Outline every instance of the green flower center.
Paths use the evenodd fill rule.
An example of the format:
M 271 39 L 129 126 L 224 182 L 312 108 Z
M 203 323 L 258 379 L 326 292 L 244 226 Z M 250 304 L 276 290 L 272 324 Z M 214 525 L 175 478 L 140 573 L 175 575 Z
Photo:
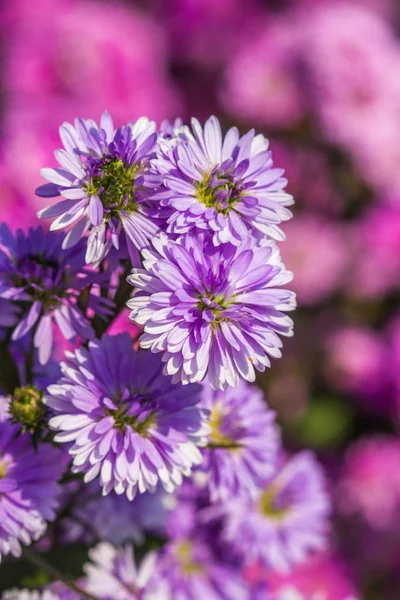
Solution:
M 211 432 L 209 435 L 209 439 L 211 447 L 213 446 L 218 447 L 224 447 L 234 449 L 238 446 L 234 439 L 230 437 L 223 433 L 221 429 L 222 427 L 224 416 L 224 412 L 222 408 L 219 404 L 216 404 L 211 411 L 209 424 L 211 428 Z
M 137 209 L 135 179 L 143 167 L 139 162 L 132 165 L 126 165 L 123 160 L 109 157 L 101 160 L 96 171 L 100 173 L 93 175 L 86 189 L 88 196 L 99 195 L 105 209 L 108 209 L 111 214 L 123 210 L 129 212 L 133 212 Z
M 33 386 L 27 386 L 25 387 L 17 388 L 11 398 L 10 411 L 13 422 L 22 424 L 23 431 L 29 431 L 32 433 L 43 427 L 48 408 L 42 403 L 43 393 Z
M 175 554 L 180 564 L 182 571 L 187 575 L 198 575 L 204 573 L 204 567 L 200 564 L 196 562 L 193 556 L 193 547 L 192 543 L 188 540 L 184 540 L 176 546 Z
M 242 193 L 241 187 L 233 181 L 232 177 L 228 174 L 209 174 L 205 175 L 203 180 L 199 182 L 195 182 L 196 192 L 195 197 L 207 207 L 212 207 L 218 212 L 226 215 L 240 198 Z
M 288 508 L 284 506 L 280 507 L 276 505 L 277 497 L 280 491 L 276 485 L 272 484 L 262 493 L 259 503 L 260 510 L 262 514 L 274 520 L 278 521 L 283 519 L 286 515 L 288 511 Z
M 134 430 L 143 437 L 147 437 L 149 429 L 154 427 L 156 423 L 156 410 L 149 410 L 153 404 L 152 399 L 144 394 L 134 393 L 128 400 L 122 401 L 118 399 L 114 403 L 119 407 L 116 409 L 109 409 L 106 413 L 114 418 L 114 428 L 124 431 L 128 427 Z M 135 415 L 129 414 L 130 411 L 137 402 L 139 405 L 139 410 L 137 410 Z M 143 419 L 143 412 L 146 411 L 147 415 Z

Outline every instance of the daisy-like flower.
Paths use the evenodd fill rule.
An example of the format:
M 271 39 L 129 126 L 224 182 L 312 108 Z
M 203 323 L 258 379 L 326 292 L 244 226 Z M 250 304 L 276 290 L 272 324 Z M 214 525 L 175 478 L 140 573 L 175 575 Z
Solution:
M 225 527 L 225 536 L 239 555 L 249 563 L 259 561 L 264 565 L 279 571 L 287 571 L 292 564 L 298 563 L 305 559 L 309 553 L 323 548 L 327 542 L 328 520 L 330 509 L 329 497 L 325 488 L 325 481 L 321 468 L 311 453 L 304 451 L 294 456 L 281 468 L 277 474 L 254 499 L 247 501 L 240 499 L 226 505 L 227 515 Z
M 38 349 L 39 363 L 46 364 L 50 358 L 53 346 L 53 322 L 57 326 L 65 338 L 72 341 L 78 336 L 86 340 L 94 336 L 93 329 L 77 304 L 78 295 L 84 290 L 102 281 L 98 274 L 89 272 L 85 267 L 84 256 L 84 246 L 80 244 L 69 250 L 62 250 L 62 235 L 55 233 L 46 233 L 40 228 L 30 228 L 26 234 L 19 229 L 14 236 L 6 225 L 2 224 L 0 228 L 0 297 L 21 309 L 18 322 L 12 333 L 12 340 L 16 341 L 22 338 L 29 332 L 34 332 L 34 346 Z M 103 317 L 109 314 L 112 303 L 108 300 L 90 293 L 89 298 L 89 307 L 93 308 L 98 315 Z
M 278 334 L 292 336 L 292 320 L 282 312 L 292 310 L 295 305 L 294 293 L 278 287 L 292 280 L 292 274 L 286 271 L 280 261 L 278 250 L 273 243 L 259 248 L 250 237 L 239 247 L 228 244 L 214 248 L 198 236 L 185 236 L 182 241 L 171 241 L 165 234 L 153 240 L 153 247 L 144 251 L 143 268 L 134 268 L 128 280 L 138 291 L 128 303 L 133 321 L 144 326 L 144 333 L 141 337 L 141 346 L 163 354 L 162 359 L 165 363 L 164 373 L 173 376 L 173 382 L 187 383 L 201 381 L 207 373 L 211 386 L 215 389 L 238 385 L 240 376 L 249 381 L 255 380 L 255 370 L 264 371 L 270 364 L 269 356 L 280 357 L 282 343 Z
M 280 439 L 279 430 L 275 422 L 275 413 L 269 409 L 264 401 L 262 391 L 242 381 L 236 389 L 230 388 L 224 392 L 212 390 L 208 385 L 204 386 L 201 405 L 210 410 L 210 420 L 211 430 L 208 447 L 203 450 L 204 460 L 201 467 L 207 475 L 211 501 L 225 501 L 242 494 L 255 495 L 275 471 L 278 452 L 280 448 Z
M 72 473 L 85 473 L 85 481 L 89 482 L 99 475 L 104 495 L 114 490 L 118 494 L 126 493 L 129 499 L 133 499 L 137 492 L 154 491 L 160 481 L 168 493 L 182 483 L 182 475 L 190 475 L 192 467 L 201 463 L 202 457 L 198 446 L 206 445 L 209 429 L 206 410 L 198 408 L 200 386 L 193 386 L 187 390 L 180 386 L 173 386 L 171 378 L 163 376 L 160 358 L 147 353 L 134 351 L 129 333 L 115 336 L 103 336 L 101 341 L 95 340 L 89 343 L 88 349 L 81 349 L 69 354 L 69 363 L 62 363 L 63 378 L 55 385 L 49 386 L 45 402 L 58 414 L 49 421 L 50 428 L 59 432 L 55 437 L 55 442 L 70 443 L 69 453 L 73 456 Z
M 102 600 L 141 600 L 145 598 L 151 599 L 147 592 L 151 586 L 158 554 L 152 552 L 146 555 L 138 568 L 136 565 L 133 547 L 128 545 L 118 550 L 106 542 L 102 542 L 89 552 L 89 556 L 92 562 L 85 565 L 84 570 L 86 575 L 85 590 L 96 597 Z M 165 600 L 160 595 L 159 600 Z M 158 597 L 154 596 L 153 600 Z
M 188 600 L 196 600 L 203 598 L 210 600 L 248 600 L 250 596 L 246 585 L 240 574 L 240 571 L 230 564 L 217 560 L 210 544 L 196 537 L 192 539 L 184 538 L 171 541 L 165 546 L 157 566 L 157 581 L 155 588 L 154 599 L 171 600 L 183 599 Z
M 63 584 L 57 582 L 57 583 L 50 586 L 42 591 L 25 589 L 21 590 L 15 589 L 4 592 L 2 596 L 1 595 L 2 600 L 84 600 L 83 596 L 79 595 L 74 591 Z
M 28 433 L 21 434 L 19 426 L 11 424 L 8 412 L 9 400 L 0 396 L 0 563 L 2 557 L 11 554 L 17 557 L 21 556 L 21 545 L 29 545 L 43 535 L 47 526 L 47 522 L 55 519 L 55 512 L 58 507 L 58 496 L 60 492 L 58 482 L 66 466 L 62 452 L 49 444 L 43 443 L 39 445 L 36 451 L 33 446 L 32 439 Z
M 87 541 L 91 543 L 99 541 L 107 541 L 117 546 L 130 542 L 141 545 L 145 540 L 146 532 L 157 533 L 161 532 L 165 523 L 169 508 L 173 501 L 173 497 L 160 488 L 153 494 L 147 492 L 143 494 L 137 494 L 133 501 L 129 500 L 126 495 L 118 495 L 113 492 L 104 497 L 96 481 L 91 481 L 82 491 L 76 499 L 71 516 L 63 520 L 62 528 L 68 541 Z
M 154 221 L 150 219 L 147 198 L 152 189 L 158 185 L 160 178 L 151 171 L 150 162 L 155 153 L 157 138 L 155 123 L 143 117 L 132 123 L 115 129 L 110 114 L 104 111 L 99 126 L 92 120 L 76 119 L 75 126 L 65 122 L 60 129 L 60 136 L 65 149 L 57 150 L 54 154 L 62 168 L 45 168 L 40 172 L 50 183 L 41 186 L 35 191 L 39 196 L 48 197 L 63 196 L 60 202 L 39 212 L 41 218 L 56 218 L 50 227 L 53 231 L 73 225 L 64 241 L 64 248 L 70 248 L 90 229 L 85 262 L 95 262 L 102 259 L 111 246 L 119 248 L 119 235 L 123 229 L 130 248 L 140 250 L 157 231 Z
M 192 230 L 213 232 L 213 243 L 217 245 L 229 242 L 239 246 L 251 230 L 274 239 L 281 240 L 285 238 L 278 225 L 292 216 L 286 206 L 293 204 L 293 198 L 284 191 L 287 181 L 282 176 L 284 171 L 273 167 L 273 163 L 267 140 L 261 135 L 255 136 L 254 129 L 241 137 L 236 127 L 230 128 L 223 139 L 218 118 L 212 116 L 206 122 L 203 129 L 197 119 L 192 119 L 192 131 L 184 130 L 180 127 L 171 129 L 176 141 L 169 144 L 161 144 L 161 152 L 154 165 L 163 179 L 163 187 L 151 198 L 160 204 L 160 215 L 165 219 L 167 232 L 180 235 Z

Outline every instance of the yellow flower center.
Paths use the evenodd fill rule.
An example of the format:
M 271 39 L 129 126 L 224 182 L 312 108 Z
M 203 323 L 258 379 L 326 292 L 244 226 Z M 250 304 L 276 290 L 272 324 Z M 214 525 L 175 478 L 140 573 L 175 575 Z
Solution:
M 179 562 L 183 572 L 188 575 L 198 575 L 204 573 L 204 567 L 195 561 L 193 554 L 193 547 L 192 543 L 188 540 L 184 540 L 178 544 L 175 551 L 176 557 Z

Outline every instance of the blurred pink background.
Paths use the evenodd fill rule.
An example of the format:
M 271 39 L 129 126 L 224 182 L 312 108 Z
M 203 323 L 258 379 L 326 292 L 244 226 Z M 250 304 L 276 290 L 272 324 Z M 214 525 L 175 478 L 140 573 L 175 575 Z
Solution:
M 324 600 L 347 600 L 357 587 L 368 600 L 395 600 L 400 598 L 400 443 L 399 436 L 400 366 L 400 6 L 397 0 L 146 0 L 125 2 L 114 0 L 5 0 L 0 11 L 2 36 L 1 97 L 0 205 L 2 218 L 14 228 L 35 224 L 35 212 L 47 202 L 34 196 L 34 188 L 41 183 L 40 167 L 55 165 L 53 150 L 59 146 L 58 126 L 79 116 L 97 119 L 108 108 L 118 125 L 145 114 L 159 123 L 166 118 L 218 115 L 225 127 L 236 123 L 242 131 L 253 128 L 269 137 L 276 164 L 286 170 L 289 191 L 296 197 L 295 218 L 284 226 L 288 240 L 281 245 L 283 260 L 295 274 L 293 287 L 298 294 L 299 308 L 295 316 L 296 336 L 287 344 L 283 359 L 260 381 L 269 402 L 277 411 L 288 442 L 292 448 L 313 447 L 326 466 L 336 502 L 331 557 L 318 557 L 287 582 L 256 570 L 248 576 L 272 579 L 276 587 L 293 586 L 307 597 L 321 592 Z

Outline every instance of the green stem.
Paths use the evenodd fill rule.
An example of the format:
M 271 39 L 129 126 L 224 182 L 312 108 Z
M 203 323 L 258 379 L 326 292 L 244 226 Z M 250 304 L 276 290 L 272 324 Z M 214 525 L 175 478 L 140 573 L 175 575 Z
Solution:
M 11 395 L 20 384 L 20 380 L 18 370 L 10 351 L 8 340 L 0 345 L 0 387 L 3 392 Z
M 25 547 L 23 554 L 27 561 L 31 563 L 34 566 L 43 571 L 54 581 L 60 581 L 79 594 L 82 598 L 86 598 L 88 600 L 98 600 L 95 596 L 83 590 L 69 577 L 61 573 L 54 567 L 48 563 L 43 557 L 36 554 L 32 551 L 26 548 Z
M 100 338 L 107 330 L 124 308 L 131 295 L 133 288 L 126 280 L 131 270 L 131 265 L 129 261 L 126 261 L 124 271 L 121 276 L 118 288 L 113 299 L 115 306 L 114 314 L 109 319 L 101 319 L 95 316 L 92 323 L 97 337 Z

